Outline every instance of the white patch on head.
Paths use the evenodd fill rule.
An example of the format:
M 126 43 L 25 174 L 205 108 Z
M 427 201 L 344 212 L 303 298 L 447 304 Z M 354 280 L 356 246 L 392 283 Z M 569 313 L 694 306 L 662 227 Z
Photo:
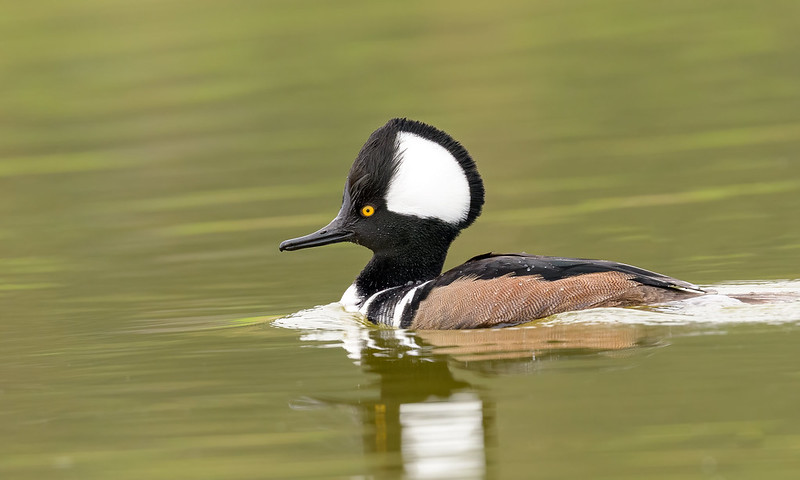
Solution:
M 399 132 L 396 139 L 400 160 L 397 170 L 390 183 L 386 197 L 387 207 L 392 212 L 426 218 L 436 218 L 452 224 L 458 224 L 467 218 L 470 208 L 471 198 L 468 180 L 462 168 L 455 157 L 445 148 L 434 142 L 409 132 Z

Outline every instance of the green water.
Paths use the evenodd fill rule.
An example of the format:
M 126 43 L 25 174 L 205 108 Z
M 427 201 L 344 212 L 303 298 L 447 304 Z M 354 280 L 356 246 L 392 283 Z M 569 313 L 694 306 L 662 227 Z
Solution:
M 796 300 L 800 268 L 800 5 L 796 1 L 705 1 L 299 2 L 78 1 L 5 2 L 0 20 L 0 467 L 0 479 L 351 478 L 796 478 L 800 463 L 800 305 Z M 472 152 L 486 183 L 487 201 L 482 217 L 455 242 L 447 267 L 489 250 L 614 259 L 722 290 L 781 292 L 783 300 L 753 307 L 713 302 L 653 311 L 609 310 L 566 315 L 524 328 L 485 332 L 395 332 L 368 327 L 333 306 L 282 316 L 339 299 L 370 254 L 348 244 L 280 255 L 277 243 L 323 226 L 337 211 L 346 170 L 369 133 L 393 116 L 409 116 L 446 129 Z

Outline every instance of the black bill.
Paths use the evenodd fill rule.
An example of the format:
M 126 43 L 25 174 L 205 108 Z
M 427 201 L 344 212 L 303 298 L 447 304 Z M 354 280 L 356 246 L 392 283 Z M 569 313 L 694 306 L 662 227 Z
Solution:
M 346 228 L 345 222 L 338 215 L 330 224 L 314 233 L 301 237 L 287 240 L 282 242 L 279 247 L 279 251 L 291 251 L 342 242 L 351 240 L 353 236 L 353 232 Z

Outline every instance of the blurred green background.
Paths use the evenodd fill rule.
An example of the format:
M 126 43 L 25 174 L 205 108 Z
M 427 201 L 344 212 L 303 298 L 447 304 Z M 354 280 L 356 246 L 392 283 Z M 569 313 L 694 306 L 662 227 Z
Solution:
M 514 251 L 621 260 L 697 283 L 798 278 L 800 252 L 800 3 L 792 0 L 761 2 L 730 0 L 647 2 L 612 0 L 462 2 L 270 1 L 56 1 L 2 2 L 0 26 L 0 346 L 0 435 L 5 446 L 0 465 L 12 478 L 58 476 L 121 478 L 117 466 L 133 478 L 179 478 L 199 454 L 207 462 L 190 473 L 195 478 L 252 478 L 263 460 L 285 466 L 274 477 L 358 474 L 380 460 L 357 455 L 343 465 L 324 463 L 326 448 L 286 434 L 309 426 L 286 413 L 286 398 L 297 396 L 298 381 L 332 383 L 331 391 L 348 390 L 360 373 L 339 351 L 306 348 L 297 334 L 266 325 L 251 335 L 224 335 L 203 330 L 337 300 L 370 255 L 352 244 L 279 255 L 278 242 L 316 230 L 336 214 L 347 169 L 369 133 L 393 116 L 407 116 L 444 129 L 470 149 L 484 178 L 488 195 L 483 215 L 452 247 L 448 267 L 485 251 Z M 189 427 L 213 418 L 213 430 L 236 424 L 243 400 L 274 426 L 263 445 L 291 445 L 323 463 L 285 463 L 286 453 L 219 452 L 216 439 L 193 450 L 199 432 Z M 787 350 L 792 333 L 768 331 L 754 354 Z M 492 382 L 498 411 L 522 416 L 513 394 Z M 234 390 L 240 396 L 219 398 L 212 416 L 191 402 Z M 608 478 L 641 478 L 643 471 L 630 464 L 628 470 L 607 470 Z M 776 475 L 798 465 L 771 456 Z M 689 478 L 678 465 L 657 478 Z M 780 448 L 797 455 L 797 431 Z M 133 410 L 146 424 L 135 428 L 125 422 Z M 214 372 L 203 370 L 208 352 L 216 352 Z M 255 366 L 260 378 L 230 376 Z M 249 444 L 234 432 L 225 432 L 234 445 Z M 501 447 L 517 435 L 500 430 Z M 765 376 L 759 369 L 744 381 L 739 386 Z M 707 360 L 695 349 L 692 365 Z M 194 379 L 189 391 L 178 379 Z M 118 433 L 106 439 L 104 425 Z

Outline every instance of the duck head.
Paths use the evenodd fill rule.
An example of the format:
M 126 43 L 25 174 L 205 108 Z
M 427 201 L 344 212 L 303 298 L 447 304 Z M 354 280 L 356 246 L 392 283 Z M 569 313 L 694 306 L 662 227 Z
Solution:
M 469 226 L 480 214 L 484 200 L 484 188 L 474 163 L 465 148 L 443 131 L 420 122 L 399 118 L 393 119 L 370 135 L 351 167 L 345 185 L 341 208 L 335 218 L 325 227 L 309 235 L 284 241 L 280 245 L 280 251 L 290 251 L 348 241 L 367 247 L 377 254 L 408 253 L 409 247 L 420 247 L 440 245 L 444 242 L 448 246 L 461 230 Z

